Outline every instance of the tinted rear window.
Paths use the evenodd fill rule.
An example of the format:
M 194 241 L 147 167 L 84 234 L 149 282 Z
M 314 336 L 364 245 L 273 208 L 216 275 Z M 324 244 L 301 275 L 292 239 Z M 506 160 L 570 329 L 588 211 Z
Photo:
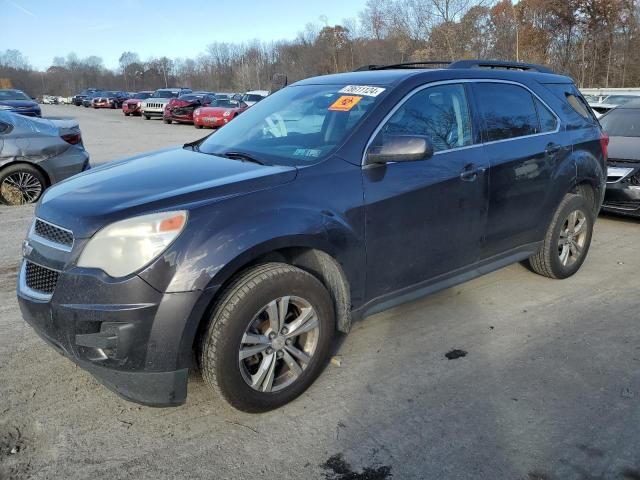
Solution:
M 586 101 L 575 86 L 570 83 L 564 83 L 560 84 L 544 84 L 545 87 L 553 93 L 555 97 L 561 100 L 563 118 L 566 122 L 567 129 L 574 129 L 592 127 L 597 124 L 597 120 Z
M 522 87 L 515 85 L 499 83 L 479 83 L 475 85 L 480 112 L 484 121 L 488 141 L 502 140 L 536 134 L 540 131 L 537 112 L 534 104 L 533 97 L 529 91 Z

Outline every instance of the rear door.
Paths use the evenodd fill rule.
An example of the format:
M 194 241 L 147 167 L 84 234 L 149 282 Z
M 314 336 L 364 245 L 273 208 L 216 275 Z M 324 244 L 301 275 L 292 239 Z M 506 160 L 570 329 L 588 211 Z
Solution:
M 489 182 L 490 186 L 489 203 L 485 243 L 481 258 L 491 257 L 520 246 L 539 241 L 540 224 L 546 221 L 548 207 L 546 200 L 547 190 L 554 186 L 553 177 L 560 162 L 571 153 L 571 144 L 559 133 L 560 121 L 556 114 L 536 95 L 529 89 L 522 85 L 510 82 L 478 81 L 473 87 L 477 108 L 483 124 L 484 149 L 490 163 Z

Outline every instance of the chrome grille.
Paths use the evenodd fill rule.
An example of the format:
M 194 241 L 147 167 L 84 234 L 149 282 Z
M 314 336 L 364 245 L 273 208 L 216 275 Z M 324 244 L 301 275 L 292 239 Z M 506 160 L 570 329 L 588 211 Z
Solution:
M 67 247 L 72 247 L 74 240 L 73 233 L 70 231 L 43 221 L 36 218 L 34 228 L 34 233 L 39 236 L 51 242 L 66 246 Z
M 28 288 L 39 293 L 50 295 L 53 294 L 58 280 L 59 272 L 49 269 L 28 261 L 26 261 L 24 276 L 25 274 L 25 283 Z

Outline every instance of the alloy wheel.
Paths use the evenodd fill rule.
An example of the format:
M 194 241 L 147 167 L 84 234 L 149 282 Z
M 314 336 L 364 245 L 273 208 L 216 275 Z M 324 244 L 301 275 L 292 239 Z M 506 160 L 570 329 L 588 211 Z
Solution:
M 558 253 L 561 264 L 566 267 L 572 265 L 579 260 L 584 250 L 588 230 L 587 227 L 587 218 L 583 212 L 579 210 L 573 210 L 565 220 L 561 229 L 558 241 Z
M 43 190 L 43 186 L 38 178 L 30 173 L 25 171 L 17 171 L 5 177 L 0 186 L 0 193 L 5 200 L 11 205 L 20 205 L 34 202 L 38 199 Z
M 294 296 L 285 296 L 276 299 L 267 304 L 256 314 L 243 334 L 238 355 L 241 373 L 246 383 L 254 389 L 263 392 L 276 392 L 289 386 L 297 380 L 310 363 L 316 350 L 320 333 L 320 324 L 315 310 L 307 300 Z

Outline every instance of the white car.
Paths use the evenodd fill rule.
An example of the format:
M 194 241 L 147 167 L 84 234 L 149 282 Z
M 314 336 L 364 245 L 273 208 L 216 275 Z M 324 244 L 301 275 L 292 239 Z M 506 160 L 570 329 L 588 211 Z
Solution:
M 249 91 L 243 94 L 241 100 L 243 102 L 250 106 L 251 106 L 263 99 L 267 97 L 271 92 L 264 90 L 252 90 L 254 91 Z

